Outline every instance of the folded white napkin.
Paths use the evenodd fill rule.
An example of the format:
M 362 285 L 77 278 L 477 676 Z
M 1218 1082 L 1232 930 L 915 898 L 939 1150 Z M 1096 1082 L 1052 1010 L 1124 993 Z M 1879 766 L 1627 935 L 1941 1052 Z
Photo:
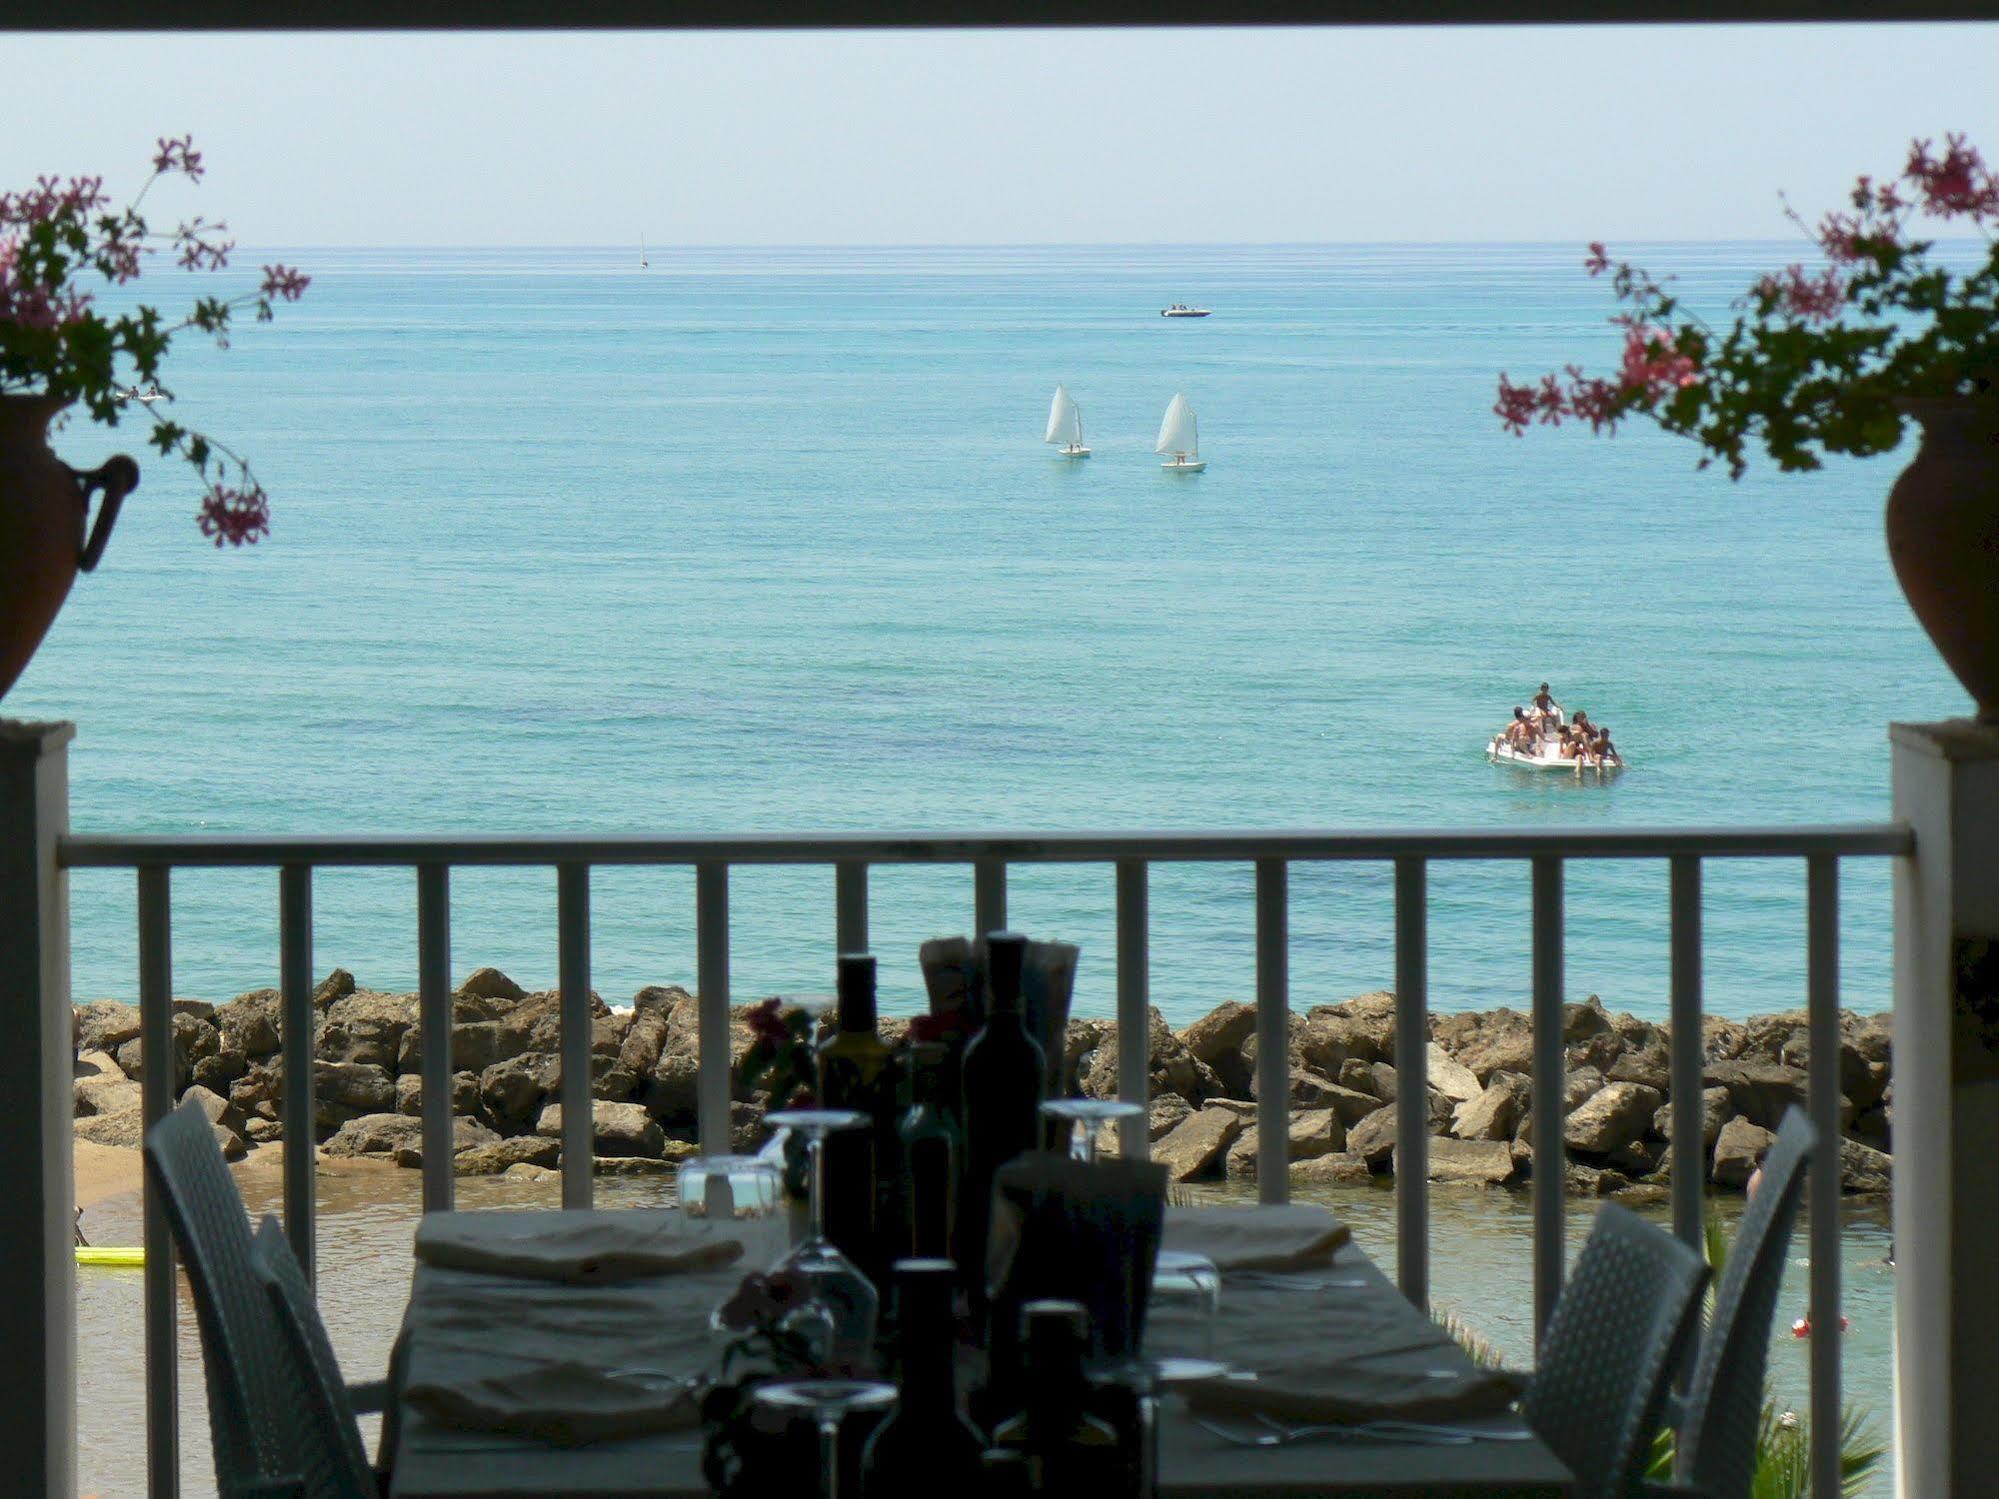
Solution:
M 452 1429 L 498 1432 L 568 1445 L 697 1426 L 700 1419 L 699 1387 L 692 1381 L 647 1368 L 617 1369 L 563 1359 L 553 1359 L 486 1375 L 474 1375 L 461 1366 L 449 1371 L 456 1377 L 408 1384 L 403 1398 L 427 1416 Z
M 720 1225 L 690 1222 L 676 1209 L 605 1211 L 490 1211 L 435 1213 L 423 1218 L 415 1238 L 415 1255 L 426 1264 L 454 1269 L 579 1284 L 593 1284 L 731 1264 L 742 1254 L 743 1244 Z
M 1293 1270 L 1324 1265 L 1351 1239 L 1350 1229 L 1326 1208 L 1307 1203 L 1250 1207 L 1169 1207 L 1165 1215 L 1163 1249 L 1203 1254 L 1223 1273 L 1246 1270 Z

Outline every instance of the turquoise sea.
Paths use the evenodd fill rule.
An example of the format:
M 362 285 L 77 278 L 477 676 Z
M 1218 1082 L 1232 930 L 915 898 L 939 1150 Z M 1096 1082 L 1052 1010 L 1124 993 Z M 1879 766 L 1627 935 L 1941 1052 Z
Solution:
M 316 282 L 277 322 L 176 360 L 177 415 L 250 454 L 274 497 L 275 534 L 257 548 L 219 555 L 195 532 L 192 476 L 152 456 L 99 573 L 83 580 L 7 711 L 73 719 L 72 820 L 80 831 L 178 832 L 1117 829 L 1807 823 L 1888 815 L 1887 720 L 1948 717 L 1966 706 L 1896 593 L 1881 538 L 1881 503 L 1901 459 L 1731 482 L 1655 432 L 1503 434 L 1491 412 L 1496 375 L 1615 361 L 1607 288 L 1583 276 L 1579 246 L 1388 246 L 695 250 L 539 251 L 285 250 Z M 1153 996 L 1176 1023 L 1253 989 L 1251 871 L 1183 865 L 1153 875 Z M 1803 870 L 1754 862 L 1709 870 L 1706 945 L 1709 1008 L 1734 1015 L 1803 1002 Z M 1569 872 L 1568 988 L 1655 1017 L 1666 1008 L 1664 869 L 1601 863 Z M 1528 876 L 1518 865 L 1463 865 L 1432 872 L 1432 1002 L 1440 1009 L 1522 1001 L 1528 986 Z M 1299 867 L 1292 876 L 1292 992 L 1301 1006 L 1389 984 L 1393 968 L 1389 871 L 1358 865 Z M 175 991 L 214 999 L 276 980 L 276 874 L 189 872 L 174 877 Z M 732 882 L 735 995 L 827 990 L 833 950 L 830 872 L 749 869 Z M 694 974 L 692 874 L 604 869 L 594 880 L 594 984 L 609 1000 Z M 414 986 L 414 885 L 408 874 L 329 871 L 316 879 L 315 968 L 345 965 L 374 988 Z M 496 963 L 532 986 L 555 980 L 553 874 L 466 870 L 454 876 L 453 970 Z M 1489 766 L 1482 745 L 1541 679 L 1614 730 L 1631 768 L 1607 786 Z M 1114 981 L 1109 869 L 1016 869 L 1012 923 L 1083 944 L 1078 1011 L 1108 1013 Z M 971 925 L 969 870 L 877 869 L 872 932 L 894 999 L 915 1003 L 917 942 Z M 136 962 L 131 876 L 80 871 L 72 889 L 77 996 L 132 997 Z M 1841 885 L 1846 1002 L 1887 1006 L 1889 922 L 1886 868 L 1854 860 Z M 1714 314 L 1791 245 L 1625 246 Z M 1176 390 L 1199 412 L 1204 475 L 1164 475 L 1150 449 Z M 1078 399 L 1094 458 L 1065 464 L 1039 441 L 1058 380 Z M 75 423 L 57 444 L 78 465 L 140 439 Z M 1213 307 L 1207 320 L 1162 320 L 1171 300 Z

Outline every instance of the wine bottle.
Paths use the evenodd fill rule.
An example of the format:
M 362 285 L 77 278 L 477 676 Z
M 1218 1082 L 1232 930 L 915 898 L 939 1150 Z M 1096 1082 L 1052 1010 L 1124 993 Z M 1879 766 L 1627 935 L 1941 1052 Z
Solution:
M 979 1480 L 983 1437 L 958 1408 L 956 1374 L 956 1268 L 948 1259 L 909 1258 L 896 1261 L 893 1273 L 897 1333 L 898 1397 L 890 1416 L 872 1433 L 862 1454 L 862 1499 L 926 1499 L 933 1495 L 968 1496 Z
M 825 1192 L 824 1211 L 827 1237 L 871 1278 L 877 1280 L 889 1257 L 877 1232 L 878 1144 L 885 1123 L 892 1135 L 895 1122 L 892 1050 L 877 1033 L 876 960 L 869 954 L 842 954 L 838 960 L 838 1015 L 836 1032 L 820 1044 L 817 1055 L 820 1095 L 824 1107 L 856 1111 L 869 1117 L 869 1128 L 838 1132 L 828 1137 L 824 1147 Z
M 1087 1411 L 1090 1398 L 1083 1362 L 1088 1342 L 1087 1313 L 1075 1302 L 1033 1301 L 1022 1307 L 1022 1330 L 1025 1347 L 1025 1392 L 1022 1410 L 995 1427 L 993 1447 L 1024 1453 L 1028 1461 L 1035 1493 L 1085 1496 L 1100 1499 L 1131 1492 L 1124 1444 L 1113 1426 Z
M 994 932 L 987 937 L 987 999 L 985 1024 L 966 1047 L 961 1069 L 966 1164 L 958 1213 L 958 1262 L 977 1305 L 983 1303 L 986 1254 L 995 1173 L 1008 1161 L 1036 1146 L 1039 1132 L 1038 1112 L 1045 1080 L 1045 1061 L 1042 1047 L 1026 1030 L 1021 1007 L 1021 979 L 1027 938 L 1013 932 Z
M 948 1258 L 963 1151 L 959 1132 L 946 1109 L 942 1095 L 948 1047 L 936 1042 L 918 1042 L 909 1048 L 906 1073 L 910 1101 L 899 1128 L 903 1164 L 904 1201 L 909 1229 L 907 1251 L 922 1258 Z

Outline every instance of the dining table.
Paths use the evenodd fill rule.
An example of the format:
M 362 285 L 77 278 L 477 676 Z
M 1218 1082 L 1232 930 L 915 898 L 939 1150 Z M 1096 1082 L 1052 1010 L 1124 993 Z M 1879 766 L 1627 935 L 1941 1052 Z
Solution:
M 701 1467 L 703 1435 L 691 1396 L 682 1400 L 676 1382 L 713 1366 L 720 1348 L 708 1318 L 746 1273 L 744 1263 L 689 1263 L 660 1274 L 628 1274 L 584 1284 L 446 1255 L 424 1258 L 420 1243 L 400 1341 L 401 1389 L 390 1499 L 697 1499 L 710 1494 Z M 1509 1403 L 1486 1400 L 1476 1413 L 1412 1410 L 1452 1439 L 1361 1422 L 1293 1440 L 1268 1441 L 1300 1413 L 1269 1422 L 1254 1414 L 1264 1388 L 1310 1406 L 1316 1389 L 1481 1390 L 1490 1378 L 1442 1328 L 1403 1297 L 1361 1249 L 1349 1242 L 1309 1266 L 1225 1271 L 1207 1337 L 1237 1384 L 1166 1395 L 1159 1407 L 1156 1493 L 1164 1499 L 1238 1499 L 1425 1495 L 1430 1499 L 1560 1499 L 1573 1491 L 1570 1472 Z M 513 1394 L 584 1366 L 682 1407 L 682 1417 L 637 1433 L 503 1429 L 483 1408 L 474 1420 L 453 1414 L 498 1388 Z M 529 1245 L 609 1213 L 432 1213 L 425 1229 L 445 1242 L 513 1219 L 512 1241 Z

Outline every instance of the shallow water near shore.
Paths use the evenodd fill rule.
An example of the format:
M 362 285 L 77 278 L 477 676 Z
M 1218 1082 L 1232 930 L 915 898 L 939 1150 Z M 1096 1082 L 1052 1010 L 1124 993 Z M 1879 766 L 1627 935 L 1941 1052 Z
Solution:
M 420 1173 L 366 1162 L 322 1169 L 318 1184 L 320 1304 L 344 1370 L 350 1379 L 380 1378 L 408 1291 L 411 1235 L 420 1212 Z M 1531 1363 L 1531 1217 L 1525 1194 L 1437 1186 L 1431 1190 L 1433 1300 L 1517 1367 Z M 79 1271 L 80 1491 L 104 1499 L 141 1499 L 145 1477 L 141 1277 L 137 1271 Z M 1889 1422 L 1893 1272 L 1883 1262 L 1890 1238 L 1885 1206 L 1847 1203 L 1842 1270 L 1849 1329 L 1844 1363 L 1847 1398 L 1869 1411 L 1884 1436 Z M 214 1494 L 198 1343 L 184 1281 L 181 1306 L 182 1493 L 194 1499 Z M 1773 1331 L 1771 1379 L 1780 1398 L 1802 1409 L 1806 1398 L 1808 1343 L 1790 1336 L 1788 1323 L 1804 1312 L 1806 1270 L 1801 1223 Z M 1349 1222 L 1359 1243 L 1391 1274 L 1394 1263 L 1394 1196 L 1383 1187 L 1299 1189 L 1295 1199 L 1323 1202 Z M 470 1177 L 456 1184 L 460 1207 L 557 1206 L 556 1185 Z M 95 1243 L 135 1243 L 140 1232 L 136 1196 L 111 1198 L 87 1210 L 84 1223 Z M 279 1210 L 282 1188 L 274 1160 L 237 1168 L 238 1180 L 253 1215 Z M 672 1200 L 669 1182 L 599 1180 L 595 1189 L 599 1206 L 649 1206 Z M 1591 1204 L 1571 1199 L 1567 1229 L 1572 1254 L 1587 1233 Z M 1188 1188 L 1195 1200 L 1244 1200 L 1238 1187 Z M 1727 1196 L 1711 1204 L 1727 1223 L 1740 1214 L 1740 1199 Z M 1885 1467 L 1868 1493 L 1882 1496 L 1891 1491 Z M 1666 1222 L 1664 1210 L 1647 1210 L 1646 1216 Z

